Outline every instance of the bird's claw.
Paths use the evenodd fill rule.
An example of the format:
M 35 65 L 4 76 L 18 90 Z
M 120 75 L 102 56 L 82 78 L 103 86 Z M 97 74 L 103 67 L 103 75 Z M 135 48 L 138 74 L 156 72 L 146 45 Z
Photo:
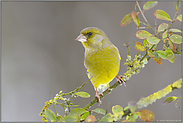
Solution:
M 121 84 L 122 84 L 122 81 L 123 83 L 126 88 L 126 84 L 122 78 L 124 78 L 124 76 L 120 75 L 121 76 L 116 76 L 117 81 Z
M 95 96 L 97 97 L 99 104 L 99 105 L 103 103 L 102 102 L 100 99 L 100 95 L 104 96 L 103 95 L 103 93 L 98 93 L 97 95 L 97 92 Z

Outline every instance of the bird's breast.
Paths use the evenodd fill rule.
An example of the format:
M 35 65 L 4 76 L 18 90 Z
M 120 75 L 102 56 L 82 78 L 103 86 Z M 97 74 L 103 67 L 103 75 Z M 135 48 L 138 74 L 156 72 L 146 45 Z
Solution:
M 113 79 L 117 74 L 119 70 L 120 64 L 120 57 L 118 49 L 114 46 L 111 46 L 103 48 L 101 50 L 93 51 L 85 51 L 85 63 L 84 61 L 85 66 L 88 71 L 88 77 L 90 78 L 92 77 L 91 81 L 94 86 L 98 86 L 100 84 L 107 84 L 111 81 L 113 80 Z

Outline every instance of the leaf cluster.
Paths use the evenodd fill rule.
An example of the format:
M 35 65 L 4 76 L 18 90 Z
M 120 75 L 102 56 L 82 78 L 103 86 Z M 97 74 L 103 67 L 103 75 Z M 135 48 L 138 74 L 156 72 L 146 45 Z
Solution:
M 168 60 L 172 63 L 173 63 L 175 58 L 175 54 L 181 54 L 182 56 L 182 49 L 178 46 L 182 44 L 182 35 L 181 37 L 182 32 L 181 30 L 172 28 L 172 26 L 175 21 L 179 21 L 182 22 L 182 14 L 178 15 L 178 11 L 179 1 L 175 1 L 174 5 L 176 10 L 175 15 L 173 19 L 171 19 L 168 13 L 163 10 L 156 10 L 154 13 L 155 21 L 155 25 L 154 23 L 155 28 L 152 27 L 149 23 L 144 15 L 144 12 L 154 7 L 158 2 L 156 1 L 148 1 L 143 5 L 143 9 L 142 11 L 139 5 L 137 1 L 137 3 L 135 7 L 135 10 L 137 5 L 139 8 L 139 12 L 132 11 L 132 13 L 128 14 L 123 18 L 121 22 L 121 26 L 125 26 L 132 22 L 134 22 L 137 26 L 139 30 L 136 33 L 136 37 L 143 40 L 143 44 L 139 42 L 136 42 L 135 47 L 136 50 L 140 52 L 145 51 L 146 51 L 146 55 L 144 56 L 149 56 L 149 59 L 152 58 L 159 64 L 162 64 L 162 59 Z M 163 48 L 160 50 L 156 50 L 156 47 L 160 44 L 158 43 L 163 42 L 164 44 Z M 168 22 L 166 23 L 162 23 L 157 27 L 157 21 L 156 19 L 164 20 Z M 142 22 L 138 17 L 141 12 L 142 17 L 144 18 L 145 22 Z M 146 29 L 149 28 L 153 30 L 154 34 L 151 33 L 143 29 Z M 140 24 L 144 26 L 146 27 L 140 27 Z

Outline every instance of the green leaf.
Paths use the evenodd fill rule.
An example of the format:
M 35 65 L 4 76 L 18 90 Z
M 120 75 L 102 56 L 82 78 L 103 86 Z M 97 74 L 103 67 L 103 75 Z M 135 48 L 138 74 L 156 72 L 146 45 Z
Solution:
M 147 122 L 151 122 L 154 118 L 154 113 L 146 109 L 142 110 L 136 113 L 140 118 L 141 120 Z
M 168 60 L 172 63 L 174 63 L 175 57 L 173 53 L 173 57 L 170 59 Z
M 144 39 L 143 44 L 146 48 L 148 44 L 147 39 Z
M 136 120 L 139 116 L 136 114 L 134 114 L 133 116 L 133 120 L 134 118 Z
M 167 38 L 168 34 L 168 33 L 167 29 L 162 35 L 162 39 Z
M 180 55 L 182 55 L 182 52 L 178 51 L 176 51 L 175 54 Z
M 88 111 L 82 108 L 76 108 L 72 110 L 69 115 L 74 117 L 79 116 L 84 113 Z
M 167 55 L 168 59 L 172 64 L 174 62 L 175 58 L 174 54 L 172 50 L 166 47 L 164 48 L 166 48 L 165 52 Z
M 59 122 L 76 122 L 78 120 L 77 117 L 73 117 L 73 116 L 68 115 L 64 117 L 63 117 L 61 121 Z
M 59 116 L 56 116 L 56 122 L 60 122 L 62 118 L 60 114 Z
M 129 106 L 127 106 L 123 109 L 126 110 L 130 109 L 129 108 Z
M 170 47 L 173 52 L 176 52 L 176 49 L 174 43 L 170 40 L 168 40 L 169 47 Z
M 82 120 L 82 121 L 86 119 L 90 114 L 89 112 L 84 112 L 86 113 L 82 114 L 82 117 L 81 115 L 80 120 Z
M 177 20 L 181 22 L 182 22 L 182 14 L 180 15 L 175 19 Z
M 97 109 L 91 110 L 97 113 L 105 115 L 105 110 L 100 108 L 95 108 Z
M 170 29 L 171 32 L 180 33 L 182 33 L 182 31 L 178 29 Z
M 95 122 L 96 120 L 95 116 L 91 115 L 90 115 L 86 118 L 85 122 Z
M 156 59 L 159 60 L 159 56 L 157 52 L 155 50 L 154 53 L 156 55 Z
M 171 50 L 167 48 L 165 51 L 161 50 L 157 50 L 156 53 L 158 53 L 159 56 L 163 59 L 168 59 L 168 60 L 173 58 L 174 56 L 174 54 Z
M 172 34 L 169 38 L 170 40 L 176 44 L 181 44 L 182 42 L 182 36 L 176 34 Z
M 126 17 L 123 18 L 121 22 L 121 26 L 125 26 L 132 22 L 133 20 L 131 13 L 124 16 Z
M 168 28 L 168 24 L 166 23 L 161 23 L 158 27 L 158 32 L 161 32 Z
M 100 122 L 109 122 L 111 118 L 111 113 L 108 114 L 102 117 L 99 121 Z
M 135 47 L 136 50 L 142 52 L 140 51 L 145 51 L 146 50 L 144 46 L 139 42 L 136 42 Z
M 90 96 L 91 95 L 86 92 L 81 91 L 74 94 L 76 94 L 76 95 L 81 97 L 84 98 L 89 98 Z
M 153 44 L 158 44 L 160 40 L 159 38 L 152 36 L 147 38 L 148 43 Z
M 176 11 L 178 12 L 179 1 L 175 1 L 174 3 Z
M 167 59 L 169 60 L 173 58 L 174 57 L 174 53 L 169 49 L 170 50 L 165 50 L 166 56 L 167 54 Z M 174 62 L 174 61 L 173 60 L 173 62 Z
M 150 1 L 146 2 L 143 6 L 143 10 L 148 10 L 154 7 L 158 2 L 159 1 Z
M 173 102 L 178 98 L 180 97 L 172 96 L 171 97 L 167 97 L 165 101 L 164 100 L 163 104 L 168 104 Z
M 145 30 L 140 30 L 136 32 L 136 37 L 140 39 L 144 39 L 150 37 L 152 34 L 148 32 Z
M 166 55 L 165 51 L 161 50 L 157 50 L 156 53 L 163 59 L 168 59 L 167 54 Z
M 126 116 L 126 120 L 122 121 L 123 122 L 136 122 L 136 120 L 139 116 L 135 114 L 137 113 L 134 113 L 134 114 L 129 116 L 129 115 Z M 138 121 L 137 120 L 137 122 L 138 122 Z
M 154 16 L 158 19 L 170 21 L 172 21 L 170 17 L 165 11 L 161 10 L 157 10 L 154 12 Z
M 55 112 L 53 112 L 49 109 L 45 109 L 45 114 L 48 119 L 54 122 L 56 122 L 56 117 L 54 113 Z
M 148 55 L 152 58 L 155 58 L 156 56 L 151 50 L 147 50 Z
M 112 107 L 112 110 L 113 114 L 122 114 L 123 116 L 124 111 L 123 113 L 123 109 L 120 105 L 116 105 Z
M 134 10 L 131 15 L 132 15 L 133 20 L 135 24 L 139 27 L 139 19 L 137 14 Z

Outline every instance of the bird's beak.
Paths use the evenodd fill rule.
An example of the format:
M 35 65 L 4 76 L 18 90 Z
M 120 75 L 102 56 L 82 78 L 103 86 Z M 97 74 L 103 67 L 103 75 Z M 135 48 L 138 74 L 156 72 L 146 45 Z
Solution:
M 86 42 L 87 40 L 86 36 L 85 36 L 82 34 L 80 34 L 75 40 L 82 42 Z

